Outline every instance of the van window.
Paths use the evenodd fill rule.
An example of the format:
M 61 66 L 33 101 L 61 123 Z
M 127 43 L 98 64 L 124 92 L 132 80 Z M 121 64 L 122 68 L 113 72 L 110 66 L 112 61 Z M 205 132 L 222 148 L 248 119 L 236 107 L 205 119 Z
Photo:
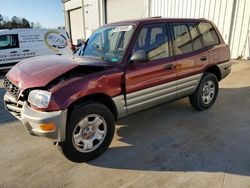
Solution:
M 0 38 L 0 50 L 6 49 L 17 48 L 19 47 L 18 35 L 16 34 L 10 34 L 8 35 L 1 35 Z
M 193 43 L 193 47 L 194 51 L 201 49 L 202 47 L 201 39 L 198 32 L 195 24 L 190 24 L 188 25 L 190 33 Z
M 166 30 L 166 25 L 160 24 L 155 24 L 153 25 L 148 25 L 143 27 L 140 32 L 136 41 L 133 51 L 134 52 L 141 50 L 145 51 L 148 55 L 149 60 L 153 60 L 171 56 L 170 55 L 169 44 L 170 40 Z
M 210 23 L 202 22 L 198 24 L 198 28 L 201 34 L 204 44 L 204 46 L 211 46 L 219 44 L 219 40 L 215 30 L 211 24 Z
M 192 41 L 188 28 L 186 24 L 171 24 L 171 28 L 173 35 L 173 40 L 174 50 L 176 55 L 179 55 L 191 52 L 193 51 Z

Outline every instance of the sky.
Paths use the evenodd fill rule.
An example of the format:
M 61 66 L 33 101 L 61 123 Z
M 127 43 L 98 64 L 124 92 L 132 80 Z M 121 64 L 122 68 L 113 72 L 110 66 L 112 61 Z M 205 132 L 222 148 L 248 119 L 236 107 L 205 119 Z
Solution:
M 13 16 L 22 17 L 23 17 L 30 21 L 30 22 L 33 21 L 34 23 L 38 22 L 43 26 L 41 27 L 50 28 L 56 28 L 59 26 L 64 26 L 64 22 L 63 7 L 61 0 L 0 0 L 0 14 L 5 17 L 7 16 L 10 20 Z

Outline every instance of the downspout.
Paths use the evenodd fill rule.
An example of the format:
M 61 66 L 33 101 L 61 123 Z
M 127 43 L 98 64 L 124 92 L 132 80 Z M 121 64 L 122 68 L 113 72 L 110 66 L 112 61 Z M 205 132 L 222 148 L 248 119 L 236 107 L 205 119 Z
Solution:
M 99 0 L 97 1 L 98 5 L 98 20 L 99 28 L 101 25 L 101 9 L 100 5 L 101 7 L 100 2 L 102 0 Z
M 233 0 L 232 12 L 231 17 L 230 27 L 229 31 L 229 35 L 228 44 L 230 48 L 231 46 L 232 39 L 233 29 L 234 21 L 236 10 L 236 8 L 237 0 Z
M 147 17 L 151 17 L 151 6 L 152 0 L 147 0 Z
M 85 13 L 84 8 L 85 10 L 84 5 L 84 0 L 82 0 L 82 8 L 83 22 L 83 36 L 85 37 L 83 37 L 86 41 L 86 35 L 85 22 Z
M 64 19 L 65 29 L 69 34 L 70 35 L 69 21 L 68 11 L 65 10 L 65 2 L 63 2 L 62 1 L 63 5 Z

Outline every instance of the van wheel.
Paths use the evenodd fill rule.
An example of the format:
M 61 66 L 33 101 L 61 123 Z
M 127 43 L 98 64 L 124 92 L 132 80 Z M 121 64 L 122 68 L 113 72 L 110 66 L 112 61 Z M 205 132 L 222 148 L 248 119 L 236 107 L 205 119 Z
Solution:
M 199 84 L 199 85 L 194 94 L 190 95 L 189 98 L 190 104 L 197 110 L 202 111 L 210 108 L 214 103 L 217 97 L 218 91 L 218 82 L 217 78 L 214 74 L 210 73 L 204 73 L 204 74 Z
M 94 102 L 89 102 L 75 108 L 74 108 L 71 114 L 67 123 L 66 130 L 66 138 L 65 142 L 60 143 L 59 146 L 60 151 L 64 154 L 65 157 L 74 162 L 86 162 L 96 158 L 97 157 L 107 150 L 113 138 L 115 129 L 115 124 L 114 117 L 110 110 L 105 106 L 101 104 Z

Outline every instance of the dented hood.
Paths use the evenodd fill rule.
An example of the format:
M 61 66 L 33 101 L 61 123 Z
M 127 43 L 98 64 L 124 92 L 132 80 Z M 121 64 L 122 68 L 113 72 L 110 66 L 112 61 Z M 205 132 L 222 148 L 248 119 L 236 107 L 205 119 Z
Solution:
M 90 58 L 74 56 L 65 56 L 51 55 L 49 56 L 41 56 L 27 59 L 22 61 L 16 65 L 8 72 L 7 77 L 10 81 L 18 87 L 22 91 L 28 88 L 41 87 L 46 86 L 50 82 L 59 76 L 79 66 L 111 66 L 110 63 L 100 62 L 101 60 Z

